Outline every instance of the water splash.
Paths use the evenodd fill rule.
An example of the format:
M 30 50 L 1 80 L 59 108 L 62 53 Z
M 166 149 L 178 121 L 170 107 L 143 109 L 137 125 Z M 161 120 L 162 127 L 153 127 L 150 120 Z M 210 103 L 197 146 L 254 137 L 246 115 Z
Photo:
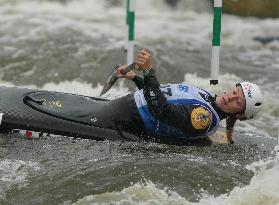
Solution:
M 261 204 L 270 205 L 275 205 L 279 203 L 279 181 L 278 177 L 279 165 L 278 161 L 279 159 L 279 146 L 275 147 L 276 157 L 271 159 L 272 158 L 263 161 L 256 162 L 246 167 L 250 170 L 254 171 L 254 175 L 251 180 L 249 185 L 243 187 L 237 186 L 230 192 L 216 197 L 208 195 L 205 191 L 201 196 L 202 198 L 197 202 L 191 202 L 174 191 L 167 189 L 169 188 L 161 189 L 151 181 L 141 182 L 137 183 L 118 192 L 111 192 L 100 194 L 87 196 L 77 201 L 74 205 L 101 204 L 111 204 L 126 205 L 130 204 L 137 205 L 158 205 L 167 205 L 171 204 L 180 205 L 216 205 L 214 204 L 223 205 L 263 205 Z
M 36 171 L 40 170 L 40 167 L 38 163 L 30 161 L 16 160 L 12 160 L 6 159 L 2 161 L 0 161 L 0 193 L 1 199 L 5 194 L 6 190 L 8 190 L 12 185 L 17 184 L 21 184 L 23 187 L 26 182 L 27 182 L 27 178 L 30 173 Z

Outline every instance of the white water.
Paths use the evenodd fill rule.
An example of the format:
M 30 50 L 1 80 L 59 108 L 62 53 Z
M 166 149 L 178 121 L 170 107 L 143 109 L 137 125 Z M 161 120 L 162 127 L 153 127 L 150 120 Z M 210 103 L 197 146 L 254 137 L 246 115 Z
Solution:
M 26 35 L 33 35 L 22 39 L 40 38 L 40 31 L 56 32 L 55 30 L 68 26 L 74 29 L 81 31 L 90 36 L 102 35 L 107 34 L 124 38 L 123 34 L 125 23 L 125 5 L 118 7 L 107 7 L 105 1 L 91 0 L 70 1 L 66 4 L 62 4 L 58 2 L 50 2 L 25 0 L 27 1 L 13 1 L 17 3 L 8 4 L 5 0 L 0 9 L 1 21 L 2 26 L 9 27 L 12 19 L 30 18 L 29 24 L 39 26 L 32 32 L 27 32 Z M 180 10 L 174 11 L 166 7 L 161 0 L 142 0 L 137 2 L 136 11 L 136 28 L 135 32 L 137 41 L 142 41 L 146 43 L 150 40 L 165 40 L 170 43 L 174 40 L 184 41 L 190 43 L 192 47 L 206 44 L 211 45 L 212 24 L 213 18 L 212 13 Z M 278 33 L 279 21 L 276 19 L 265 19 L 247 18 L 245 19 L 224 14 L 222 24 L 222 45 L 236 45 L 236 41 L 239 46 L 250 46 L 256 48 L 262 47 L 259 43 L 252 41 L 251 36 L 276 36 Z M 188 8 L 185 3 L 184 8 Z M 278 45 L 274 45 L 278 50 Z M 24 32 L 20 33 L 24 36 Z
M 5 193 L 5 191 L 9 189 L 12 185 L 17 184 L 21 184 L 21 187 L 24 187 L 28 181 L 28 179 L 30 172 L 38 171 L 40 168 L 39 164 L 36 162 L 17 160 L 12 160 L 6 159 L 1 161 L 0 162 L 0 194 L 2 197 Z
M 202 198 L 197 202 L 193 203 L 182 197 L 177 193 L 168 189 L 169 188 L 162 189 L 158 188 L 154 183 L 150 181 L 139 183 L 137 183 L 118 192 L 110 192 L 97 195 L 90 195 L 83 198 L 73 205 L 91 205 L 96 204 L 102 205 L 109 204 L 126 205 L 130 204 L 137 205 L 186 205 L 239 205 L 279 205 L 279 180 L 278 176 L 279 172 L 279 146 L 274 148 L 278 155 L 272 159 L 268 159 L 264 161 L 255 162 L 246 168 L 255 172 L 249 184 L 246 186 L 241 187 L 237 186 L 231 191 L 226 194 L 214 197 L 209 195 L 205 192 L 202 194 Z

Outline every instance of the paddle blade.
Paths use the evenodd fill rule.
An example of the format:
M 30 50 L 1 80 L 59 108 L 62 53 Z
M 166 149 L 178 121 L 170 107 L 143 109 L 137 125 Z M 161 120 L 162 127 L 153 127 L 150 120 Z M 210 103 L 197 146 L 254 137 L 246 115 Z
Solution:
M 117 80 L 118 79 L 117 74 L 117 70 L 120 66 L 121 65 L 116 65 L 118 66 L 114 67 L 104 86 L 101 92 L 100 96 L 106 93 L 113 85 Z
M 100 96 L 104 95 L 112 86 L 112 85 L 107 84 L 105 85 L 104 86 L 100 94 Z

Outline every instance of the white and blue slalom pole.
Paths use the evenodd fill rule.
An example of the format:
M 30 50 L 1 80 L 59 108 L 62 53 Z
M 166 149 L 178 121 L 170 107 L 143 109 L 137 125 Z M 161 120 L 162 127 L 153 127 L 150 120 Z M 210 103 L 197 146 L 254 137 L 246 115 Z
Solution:
M 126 17 L 125 22 L 126 20 L 125 25 L 125 30 L 126 28 L 125 33 L 125 43 L 124 48 L 125 46 L 125 52 L 127 52 L 128 43 L 129 27 L 129 17 L 128 19 L 129 14 L 128 16 L 129 10 L 129 1 L 131 0 L 126 0 Z
M 212 45 L 212 49 L 211 68 L 211 77 L 210 84 L 216 85 L 217 84 L 218 84 L 219 63 L 220 53 L 220 42 L 221 30 L 221 26 L 222 6 L 222 0 L 214 0 L 214 13 L 213 28 Z
M 128 33 L 127 50 L 127 65 L 129 65 L 133 63 L 134 59 L 134 36 L 135 18 L 135 6 L 136 0 L 127 0 L 127 15 Z

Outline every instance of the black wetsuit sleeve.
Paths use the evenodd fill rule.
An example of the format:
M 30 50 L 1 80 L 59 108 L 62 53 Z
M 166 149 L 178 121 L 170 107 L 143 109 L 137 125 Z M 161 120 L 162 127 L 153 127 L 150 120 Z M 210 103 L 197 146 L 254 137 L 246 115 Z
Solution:
M 198 135 L 202 135 L 204 133 L 208 126 L 201 128 L 198 123 L 193 125 L 193 121 L 191 119 L 193 110 L 201 107 L 198 105 L 186 105 L 172 104 L 168 103 L 166 98 L 164 94 L 168 95 L 172 95 L 171 89 L 166 86 L 163 86 L 163 90 L 167 90 L 162 92 L 160 88 L 160 85 L 155 75 L 155 70 L 151 69 L 147 75 L 144 75 L 144 96 L 147 102 L 148 108 L 154 117 L 165 123 L 182 131 L 189 134 L 189 133 Z
M 144 82 L 143 78 L 139 77 L 141 76 L 136 75 L 135 76 L 132 80 L 133 80 L 138 89 L 143 89 L 144 87 Z

